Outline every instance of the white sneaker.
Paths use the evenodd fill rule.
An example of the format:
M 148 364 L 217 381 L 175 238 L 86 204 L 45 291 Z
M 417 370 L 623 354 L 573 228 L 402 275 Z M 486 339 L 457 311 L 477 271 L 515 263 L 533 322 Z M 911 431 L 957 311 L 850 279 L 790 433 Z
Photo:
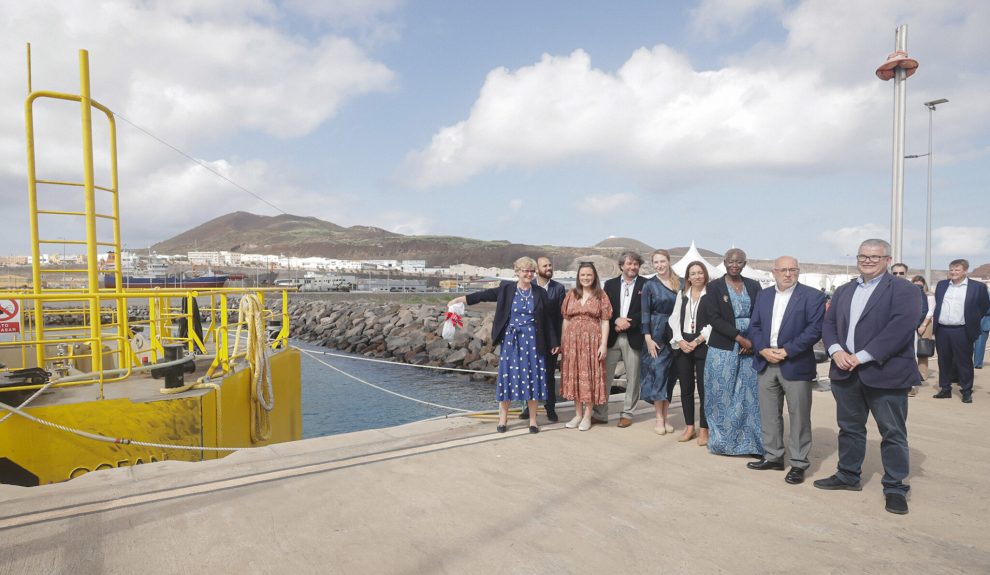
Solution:
M 583 419 L 579 416 L 575 416 L 575 417 L 565 424 L 565 427 L 569 429 L 577 428 Z
M 586 431 L 590 429 L 591 427 L 591 422 L 590 418 L 582 420 L 578 428 L 580 432 L 581 431 Z

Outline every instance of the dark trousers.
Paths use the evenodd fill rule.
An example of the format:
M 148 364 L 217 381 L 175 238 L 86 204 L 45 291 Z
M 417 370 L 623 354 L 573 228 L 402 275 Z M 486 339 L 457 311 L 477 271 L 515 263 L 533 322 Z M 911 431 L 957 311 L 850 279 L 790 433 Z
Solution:
M 859 484 L 862 464 L 865 457 L 867 442 L 866 424 L 869 414 L 873 415 L 881 436 L 881 458 L 884 471 L 882 482 L 884 493 L 895 493 L 906 494 L 911 487 L 903 483 L 909 472 L 909 451 L 906 424 L 908 409 L 907 388 L 897 389 L 881 389 L 864 386 L 855 372 L 847 381 L 831 381 L 831 389 L 836 402 L 836 416 L 839 429 L 838 440 L 839 461 L 836 476 L 849 485 Z
M 685 425 L 694 425 L 695 419 L 695 411 L 694 392 L 697 385 L 700 407 L 700 418 L 699 427 L 708 429 L 704 404 L 705 397 L 704 388 L 704 377 L 705 355 L 696 351 L 689 354 L 681 352 L 675 353 L 674 365 L 680 384 L 682 409 L 684 414 Z
M 547 398 L 545 404 L 546 411 L 555 410 L 555 405 L 557 400 L 556 395 L 556 383 L 555 374 L 557 366 L 557 355 L 546 355 L 546 363 Z
M 936 348 L 938 356 L 939 372 L 939 385 L 944 390 L 950 389 L 953 375 L 957 375 L 960 388 L 964 397 L 972 394 L 974 374 L 973 357 L 974 341 L 968 339 L 964 326 L 939 326 L 936 339 Z

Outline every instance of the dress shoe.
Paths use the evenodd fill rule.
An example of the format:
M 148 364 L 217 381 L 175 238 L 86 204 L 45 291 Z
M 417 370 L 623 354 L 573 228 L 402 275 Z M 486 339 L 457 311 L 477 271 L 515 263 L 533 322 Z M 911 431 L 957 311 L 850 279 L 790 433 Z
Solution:
M 505 433 L 507 430 L 507 425 L 503 424 L 499 424 L 496 429 L 498 433 Z
M 555 423 L 559 421 L 559 418 L 554 408 L 552 407 L 546 409 L 546 414 L 547 418 L 550 422 Z
M 606 419 L 596 417 L 592 417 L 590 421 L 592 423 L 590 424 L 603 425 L 608 425 L 608 421 L 607 417 Z
M 697 444 L 700 446 L 707 446 L 709 437 L 704 435 L 699 435 L 698 439 L 697 440 Z
M 696 431 L 692 431 L 689 435 L 683 435 L 680 439 L 679 437 L 678 442 L 688 442 L 697 437 L 697 433 Z
M 666 432 L 668 433 L 672 433 L 676 430 L 675 429 L 670 423 L 666 422 L 664 424 Z
M 539 433 L 540 430 L 538 426 L 532 425 L 530 426 L 529 427 L 529 433 L 531 434 L 535 434 Z
M 844 482 L 835 475 L 833 475 L 825 479 L 817 480 L 813 483 L 816 488 L 827 490 L 839 490 L 862 491 L 862 486 L 859 484 L 851 485 Z
M 582 420 L 582 416 L 576 416 L 564 425 L 569 429 L 577 428 Z
M 528 407 L 527 409 L 523 409 L 520 413 L 517 419 L 524 420 L 529 418 L 529 412 Z
M 767 470 L 771 469 L 778 470 L 784 470 L 784 464 L 781 462 L 776 462 L 770 461 L 762 457 L 759 461 L 747 463 L 747 468 L 757 470 Z
M 903 515 L 908 513 L 908 506 L 905 495 L 898 493 L 889 493 L 885 495 L 885 510 L 891 513 Z
M 908 393 L 908 397 L 912 397 L 917 396 L 918 392 L 918 387 L 911 387 Z
M 578 427 L 579 431 L 586 431 L 590 429 L 592 424 L 593 420 L 586 419 L 582 420 Z
M 943 388 L 937 393 L 932 397 L 936 399 L 940 399 L 951 398 L 952 394 L 951 389 Z
M 962 402 L 967 404 L 971 404 L 973 402 L 971 393 L 970 395 L 966 395 L 962 396 Z
M 803 483 L 805 479 L 805 471 L 806 470 L 792 467 L 785 477 L 785 481 L 789 484 L 795 485 Z
M 661 423 L 658 422 L 655 426 L 654 429 L 655 433 L 662 436 L 666 435 L 667 433 L 665 426 Z
M 633 421 L 631 418 L 621 417 L 620 418 L 618 422 L 618 427 L 621 428 L 626 428 L 632 425 Z

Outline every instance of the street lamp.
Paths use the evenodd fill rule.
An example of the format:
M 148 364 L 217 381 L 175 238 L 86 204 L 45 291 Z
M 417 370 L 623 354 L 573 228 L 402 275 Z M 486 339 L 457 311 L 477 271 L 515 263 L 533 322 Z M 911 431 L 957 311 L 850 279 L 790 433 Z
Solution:
M 926 224 L 925 268 L 925 279 L 927 284 L 931 286 L 931 248 L 932 226 L 932 175 L 933 153 L 933 114 L 937 106 L 949 102 L 949 100 L 944 98 L 934 100 L 922 103 L 929 110 L 929 127 L 928 150 L 928 154 L 912 155 L 908 155 L 904 158 L 918 158 L 927 156 L 928 162 L 927 201 Z

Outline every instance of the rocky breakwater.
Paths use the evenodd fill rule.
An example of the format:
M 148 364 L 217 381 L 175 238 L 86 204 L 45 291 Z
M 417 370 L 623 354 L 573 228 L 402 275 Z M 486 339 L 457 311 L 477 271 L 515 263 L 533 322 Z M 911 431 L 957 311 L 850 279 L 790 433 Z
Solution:
M 468 310 L 463 319 L 464 326 L 457 329 L 452 340 L 448 341 L 440 337 L 446 306 L 431 304 L 387 304 L 367 302 L 333 302 L 319 300 L 292 302 L 288 310 L 291 322 L 290 337 L 334 349 L 376 358 L 392 359 L 410 364 L 452 367 L 483 371 L 497 371 L 498 356 L 491 337 L 494 306 L 480 305 Z M 484 377 L 474 373 L 471 377 Z

